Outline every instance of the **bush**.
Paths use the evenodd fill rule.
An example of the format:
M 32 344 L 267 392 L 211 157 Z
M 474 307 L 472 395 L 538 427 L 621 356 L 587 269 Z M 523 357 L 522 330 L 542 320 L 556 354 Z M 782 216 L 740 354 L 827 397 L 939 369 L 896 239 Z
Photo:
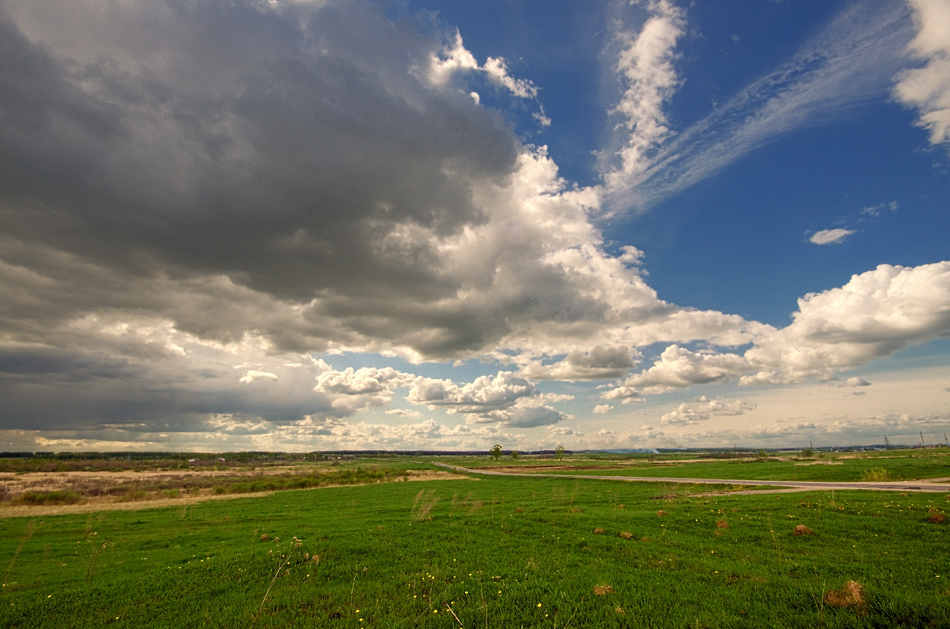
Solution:
M 74 504 L 78 502 L 82 497 L 76 492 L 65 490 L 44 492 L 31 490 L 23 493 L 13 500 L 13 504 L 34 505 L 53 505 Z

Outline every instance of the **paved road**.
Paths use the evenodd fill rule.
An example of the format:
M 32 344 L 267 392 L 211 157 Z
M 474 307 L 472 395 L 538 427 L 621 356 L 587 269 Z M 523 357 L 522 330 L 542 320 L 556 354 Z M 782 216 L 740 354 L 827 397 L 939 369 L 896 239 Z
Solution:
M 584 479 L 679 483 L 785 487 L 801 490 L 865 490 L 915 492 L 929 492 L 950 493 L 950 484 L 929 482 L 925 480 L 889 482 L 836 482 L 720 479 L 709 479 L 666 477 L 614 476 L 540 473 L 514 473 L 480 469 L 470 469 L 441 463 L 433 462 L 433 464 L 445 468 L 467 473 L 496 476 L 569 478 Z

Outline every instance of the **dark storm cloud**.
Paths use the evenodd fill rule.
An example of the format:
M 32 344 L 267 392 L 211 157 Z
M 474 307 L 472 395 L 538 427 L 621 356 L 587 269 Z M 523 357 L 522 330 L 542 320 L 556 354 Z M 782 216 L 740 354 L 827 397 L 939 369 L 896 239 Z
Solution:
M 28 26 L 21 30 L 7 14 L 0 17 L 0 112 L 0 207 L 6 236 L 17 241 L 20 249 L 4 257 L 8 263 L 33 269 L 38 257 L 69 256 L 50 265 L 62 276 L 71 266 L 73 291 L 57 294 L 59 315 L 85 310 L 84 285 L 97 294 L 97 307 L 129 308 L 137 298 L 145 310 L 175 311 L 150 287 L 108 292 L 87 271 L 116 284 L 164 279 L 201 282 L 215 276 L 287 303 L 307 303 L 318 296 L 327 300 L 313 316 L 346 320 L 359 334 L 388 336 L 392 330 L 367 323 L 374 315 L 390 319 L 418 317 L 420 305 L 455 295 L 457 282 L 443 273 L 435 247 L 440 239 L 487 220 L 471 198 L 473 181 L 505 180 L 515 166 L 516 140 L 502 120 L 461 93 L 435 91 L 416 78 L 439 41 L 435 30 L 424 36 L 408 24 L 387 22 L 375 11 L 361 7 L 260 11 L 255 3 L 169 3 L 137 11 L 124 6 L 90 17 L 91 7 L 44 3 L 17 4 L 12 11 Z M 27 19 L 58 10 L 95 24 L 103 41 L 89 41 L 50 20 Z M 10 318 L 33 319 L 32 307 L 48 317 L 50 304 L 34 299 Z M 202 332 L 202 324 L 179 309 L 174 318 L 185 328 Z M 412 306 L 392 309 L 392 299 L 404 299 L 411 288 Z M 436 317 L 463 318 L 446 324 L 463 328 L 465 313 L 442 313 Z M 279 344 L 295 345 L 295 334 L 284 334 Z M 249 322 L 233 321 L 238 337 Z M 389 321 L 396 330 L 416 322 Z

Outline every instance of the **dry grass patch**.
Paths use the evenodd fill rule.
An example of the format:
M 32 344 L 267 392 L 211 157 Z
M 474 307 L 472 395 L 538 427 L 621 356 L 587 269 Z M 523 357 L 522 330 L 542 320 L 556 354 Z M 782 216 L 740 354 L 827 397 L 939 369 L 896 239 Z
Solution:
M 728 529 L 731 527 L 730 526 L 726 520 L 718 520 L 716 524 L 716 528 L 719 529 Z
M 667 512 L 663 510 L 660 510 L 656 513 L 657 517 L 663 517 L 668 515 L 668 512 Z
M 625 509 L 625 505 L 623 504 L 619 504 L 614 508 L 619 509 Z
M 929 522 L 934 523 L 940 524 L 946 521 L 946 517 L 939 513 L 933 513 L 927 518 Z
M 632 533 L 628 532 L 622 532 L 618 535 L 622 538 L 628 540 L 632 539 L 634 536 Z
M 593 587 L 593 593 L 598 596 L 605 596 L 614 592 L 612 586 L 604 584 L 600 584 Z
M 793 535 L 798 536 L 806 536 L 811 535 L 815 532 L 808 527 L 802 524 L 799 524 L 794 527 L 793 531 Z
M 605 529 L 601 528 L 595 528 L 593 532 L 595 534 L 603 534 L 605 531 Z
M 851 608 L 860 611 L 864 610 L 867 605 L 866 598 L 863 586 L 859 583 L 853 580 L 847 582 L 842 588 L 831 590 L 824 595 L 824 602 L 832 607 L 845 608 Z

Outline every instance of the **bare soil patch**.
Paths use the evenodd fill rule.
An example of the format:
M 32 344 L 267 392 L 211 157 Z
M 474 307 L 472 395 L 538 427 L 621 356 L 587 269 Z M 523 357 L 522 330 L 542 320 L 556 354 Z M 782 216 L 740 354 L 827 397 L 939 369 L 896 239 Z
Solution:
M 169 497 L 166 492 L 158 491 L 143 492 L 131 499 L 126 495 L 109 494 L 110 490 L 123 487 L 135 482 L 150 486 L 160 485 L 173 486 L 180 484 L 184 487 L 201 479 L 207 480 L 233 478 L 239 476 L 284 477 L 303 476 L 299 467 L 275 467 L 233 470 L 194 469 L 190 471 L 166 470 L 100 472 L 96 471 L 36 472 L 0 475 L 0 491 L 4 496 L 15 497 L 26 492 L 49 492 L 74 491 L 78 488 L 95 487 L 95 495 L 84 495 L 74 504 L 0 504 L 0 518 L 116 510 L 134 510 L 189 505 L 208 500 L 222 500 L 270 495 L 275 491 L 232 493 L 218 493 L 212 487 L 177 491 L 176 497 Z M 429 470 L 411 470 L 391 481 L 459 480 L 463 477 L 448 472 Z M 341 484 L 329 483 L 318 488 L 345 486 Z

